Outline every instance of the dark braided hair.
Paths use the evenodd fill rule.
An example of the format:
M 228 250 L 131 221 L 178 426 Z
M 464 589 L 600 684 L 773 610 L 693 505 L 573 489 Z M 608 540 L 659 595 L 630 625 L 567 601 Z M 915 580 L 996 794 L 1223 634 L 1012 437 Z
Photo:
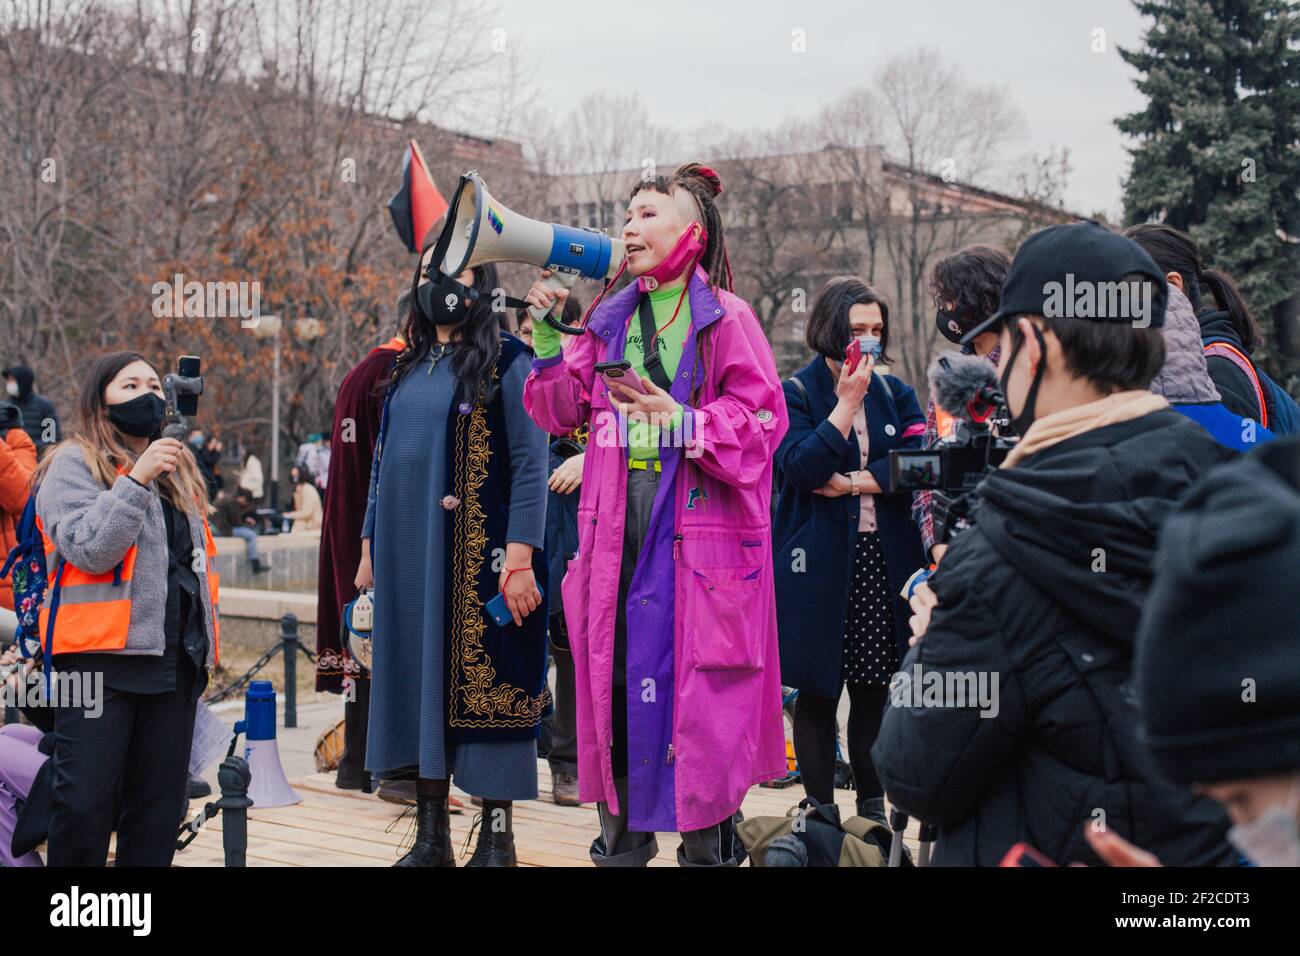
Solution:
M 723 190 L 720 177 L 714 170 L 699 163 L 692 162 L 681 165 L 671 176 L 658 176 L 638 181 L 629 193 L 629 202 L 641 191 L 648 189 L 671 197 L 673 189 L 682 189 L 690 193 L 696 202 L 707 237 L 704 251 L 698 264 L 706 271 L 710 286 L 730 292 L 734 290 L 733 281 L 721 215 L 714 200 Z M 691 373 L 691 404 L 698 404 L 711 360 L 711 325 L 698 336 L 696 354 Z
M 649 190 L 670 196 L 674 189 L 684 189 L 696 200 L 707 237 L 705 249 L 699 264 L 706 271 L 711 286 L 733 292 L 732 278 L 721 216 L 714 199 L 722 192 L 721 180 L 717 173 L 701 164 L 692 162 L 682 165 L 670 176 L 659 176 L 638 181 L 629 194 L 629 203 L 640 191 Z

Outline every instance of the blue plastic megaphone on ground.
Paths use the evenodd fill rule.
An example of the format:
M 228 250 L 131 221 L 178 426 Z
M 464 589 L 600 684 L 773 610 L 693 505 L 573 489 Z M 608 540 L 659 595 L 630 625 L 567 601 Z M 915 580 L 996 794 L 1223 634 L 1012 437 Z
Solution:
M 244 757 L 251 774 L 248 796 L 258 808 L 284 806 L 299 803 L 301 799 L 288 783 L 281 765 L 276 738 L 276 695 L 270 680 L 252 681 L 247 692 L 245 718 L 235 724 L 234 733 L 244 733 L 246 741 Z

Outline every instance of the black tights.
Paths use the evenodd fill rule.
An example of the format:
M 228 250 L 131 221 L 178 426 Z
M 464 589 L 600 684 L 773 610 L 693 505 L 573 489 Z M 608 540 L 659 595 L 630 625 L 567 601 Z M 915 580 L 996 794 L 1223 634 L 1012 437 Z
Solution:
M 838 700 L 800 690 L 796 701 L 793 725 L 793 743 L 806 795 L 826 804 L 834 803 L 835 723 Z M 853 772 L 859 806 L 864 799 L 883 797 L 883 789 L 875 770 L 870 751 L 879 733 L 888 696 L 888 686 L 855 685 L 849 684 L 850 709 L 847 732 L 848 760 Z

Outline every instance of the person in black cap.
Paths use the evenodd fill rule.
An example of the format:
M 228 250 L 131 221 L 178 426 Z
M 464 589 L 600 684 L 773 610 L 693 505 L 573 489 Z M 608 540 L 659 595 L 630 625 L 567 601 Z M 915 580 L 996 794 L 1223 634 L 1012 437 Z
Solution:
M 1275 442 L 1242 459 L 1210 470 L 1167 520 L 1161 531 L 1157 572 L 1137 636 L 1134 672 L 1140 718 L 1140 737 L 1164 777 L 1220 801 L 1235 825 L 1226 838 L 1249 860 L 1263 866 L 1300 866 L 1300 618 L 1295 611 L 1295 595 L 1300 592 L 1300 438 Z M 1112 837 L 1095 841 L 1109 862 L 1155 862 Z
M 960 345 L 962 354 L 977 354 L 996 366 L 999 358 L 997 331 L 985 331 L 966 344 L 961 344 L 965 334 L 988 319 L 999 308 L 1001 289 L 1011 266 L 1011 259 L 1004 251 L 985 245 L 972 245 L 940 260 L 931 272 L 930 291 L 936 306 L 936 326 L 940 334 L 950 342 Z M 948 545 L 938 539 L 942 528 L 936 527 L 935 505 L 942 503 L 943 496 L 933 490 L 914 492 L 911 510 L 913 519 L 920 530 L 925 553 L 938 562 Z M 923 447 L 928 448 L 951 435 L 953 418 L 939 410 L 932 397 L 928 403 Z
M 1136 244 L 1093 223 L 1048 227 L 1029 238 L 1014 259 L 996 314 L 964 335 L 964 342 L 992 329 L 1000 333 L 1000 383 L 1021 442 L 977 488 L 971 527 L 957 535 L 934 576 L 912 597 L 913 644 L 894 683 L 874 757 L 893 805 L 939 828 L 934 862 L 951 865 L 996 865 L 1014 844 L 1025 841 L 1058 863 L 1098 861 L 1084 835 L 1085 824 L 1105 825 L 1178 865 L 1232 864 L 1237 856 L 1226 841 L 1227 820 L 1217 803 L 1160 780 L 1136 738 L 1136 718 L 1125 692 L 1142 602 L 1151 581 L 1156 535 L 1162 520 L 1199 474 L 1234 455 L 1147 388 L 1163 362 L 1164 275 Z

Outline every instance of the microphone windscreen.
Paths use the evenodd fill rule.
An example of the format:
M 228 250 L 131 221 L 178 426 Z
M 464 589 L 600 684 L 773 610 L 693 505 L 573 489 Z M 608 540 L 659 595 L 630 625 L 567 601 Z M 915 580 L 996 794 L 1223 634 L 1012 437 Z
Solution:
M 945 353 L 931 363 L 928 373 L 930 393 L 937 405 L 950 415 L 967 418 L 966 406 L 986 387 L 997 389 L 998 383 L 994 367 L 985 359 L 979 356 L 956 353 Z M 942 367 L 941 361 L 946 362 L 947 368 Z

